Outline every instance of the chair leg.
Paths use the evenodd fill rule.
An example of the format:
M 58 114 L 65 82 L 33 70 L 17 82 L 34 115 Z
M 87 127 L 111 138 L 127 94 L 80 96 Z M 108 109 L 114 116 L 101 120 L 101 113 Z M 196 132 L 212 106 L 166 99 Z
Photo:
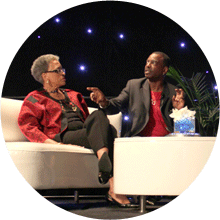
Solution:
M 74 199 L 75 203 L 79 203 L 79 194 L 78 190 L 75 190 L 74 193 Z
M 146 211 L 146 196 L 141 195 L 140 198 L 140 212 L 143 213 Z
M 138 196 L 136 195 L 134 195 L 132 196 L 135 203 L 139 202 L 138 201 Z

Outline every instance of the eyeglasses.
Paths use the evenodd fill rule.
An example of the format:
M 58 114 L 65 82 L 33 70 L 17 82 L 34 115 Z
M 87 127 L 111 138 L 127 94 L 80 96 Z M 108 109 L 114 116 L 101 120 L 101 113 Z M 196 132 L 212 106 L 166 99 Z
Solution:
M 49 72 L 53 72 L 59 74 L 61 74 L 63 71 L 65 74 L 65 69 L 63 68 L 54 70 L 50 71 L 46 71 Z

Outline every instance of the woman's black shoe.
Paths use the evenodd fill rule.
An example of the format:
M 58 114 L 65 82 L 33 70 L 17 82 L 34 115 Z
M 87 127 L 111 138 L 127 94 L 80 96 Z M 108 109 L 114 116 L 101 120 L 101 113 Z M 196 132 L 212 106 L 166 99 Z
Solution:
M 122 204 L 118 202 L 114 199 L 107 193 L 106 198 L 107 202 L 112 205 L 116 205 L 121 208 L 137 208 L 140 206 L 136 204 L 130 204 L 132 203 L 126 204 Z
M 100 159 L 98 164 L 99 170 L 98 178 L 100 183 L 102 184 L 106 184 L 108 181 L 112 176 L 112 164 L 108 155 L 105 151 Z

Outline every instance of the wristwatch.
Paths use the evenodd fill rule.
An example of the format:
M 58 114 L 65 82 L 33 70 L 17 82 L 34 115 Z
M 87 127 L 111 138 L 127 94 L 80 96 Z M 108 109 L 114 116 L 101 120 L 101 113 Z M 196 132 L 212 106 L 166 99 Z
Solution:
M 106 99 L 107 105 L 103 107 L 100 103 L 99 106 L 101 109 L 106 109 L 110 104 L 111 103 L 107 100 Z

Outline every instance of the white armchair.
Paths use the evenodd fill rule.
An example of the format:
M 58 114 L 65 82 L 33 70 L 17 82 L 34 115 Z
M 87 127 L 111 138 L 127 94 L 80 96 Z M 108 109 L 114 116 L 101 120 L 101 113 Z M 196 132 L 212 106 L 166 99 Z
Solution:
M 23 101 L 3 98 L 1 100 L 1 117 L 3 133 L 7 148 L 11 157 L 17 168 L 29 184 L 36 190 L 49 189 L 65 189 L 70 188 L 74 189 L 85 188 L 105 188 L 109 186 L 108 184 L 104 185 L 101 185 L 98 180 L 98 163 L 97 158 L 94 154 L 93 150 L 82 148 L 78 146 L 58 145 L 29 142 L 19 129 L 17 122 L 18 115 Z M 116 128 L 118 136 L 120 136 L 121 124 L 121 112 L 119 114 L 108 116 L 111 124 Z M 94 108 L 89 108 L 90 113 L 96 109 Z

